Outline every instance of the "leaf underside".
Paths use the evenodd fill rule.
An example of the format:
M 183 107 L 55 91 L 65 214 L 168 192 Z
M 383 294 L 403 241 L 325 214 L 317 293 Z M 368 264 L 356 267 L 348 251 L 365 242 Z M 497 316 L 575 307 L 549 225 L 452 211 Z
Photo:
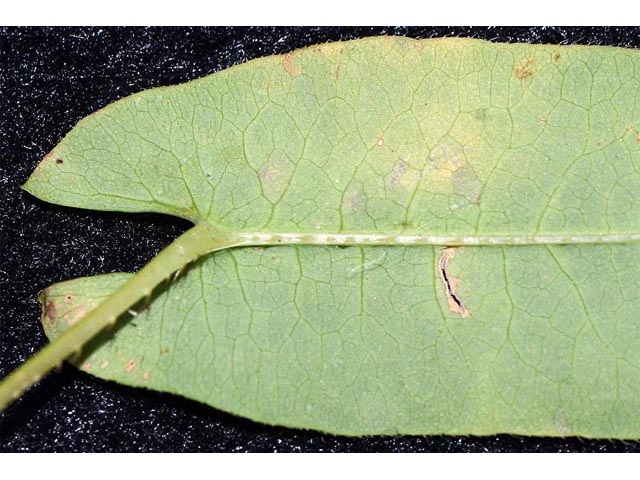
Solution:
M 639 234 L 640 149 L 639 54 L 617 48 L 504 45 L 459 39 L 413 41 L 405 38 L 378 38 L 312 47 L 283 56 L 260 59 L 181 86 L 147 91 L 122 100 L 84 119 L 44 160 L 25 187 L 40 198 L 65 205 L 106 210 L 163 212 L 241 232 L 324 234 L 369 233 L 389 235 L 389 246 L 291 246 L 230 249 L 206 256 L 165 287 L 135 317 L 100 338 L 77 364 L 94 375 L 127 384 L 174 392 L 262 422 L 350 435 L 393 434 L 489 434 L 501 432 L 534 435 L 640 438 L 640 344 L 636 313 L 640 306 L 639 243 L 570 244 L 573 236 Z M 131 276 L 114 274 L 59 283 L 45 291 L 43 324 L 53 339 Z M 566 236 L 568 245 L 446 247 L 403 244 L 400 235 Z

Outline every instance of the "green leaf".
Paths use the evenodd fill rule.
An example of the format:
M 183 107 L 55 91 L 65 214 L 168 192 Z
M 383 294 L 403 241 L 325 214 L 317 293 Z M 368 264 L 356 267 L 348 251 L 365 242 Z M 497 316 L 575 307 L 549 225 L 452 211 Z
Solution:
M 487 434 L 505 432 L 533 435 L 579 435 L 595 437 L 632 437 L 637 435 L 638 387 L 638 325 L 622 323 L 636 317 L 639 249 L 635 245 L 589 247 L 589 262 L 576 263 L 588 247 L 462 248 L 450 264 L 450 275 L 460 278 L 460 293 L 472 314 L 467 320 L 448 310 L 442 283 L 434 268 L 440 248 L 389 247 L 284 247 L 223 251 L 200 262 L 122 328 L 101 338 L 97 350 L 77 361 L 83 370 L 110 380 L 180 394 L 262 422 L 354 435 L 409 433 Z M 105 294 L 122 284 L 128 273 L 75 280 L 56 285 L 46 292 L 46 301 L 57 317 L 43 317 L 50 338 Z
M 640 335 L 635 315 L 640 305 L 640 218 L 640 107 L 637 51 L 613 48 L 507 45 L 460 39 L 375 38 L 308 48 L 284 56 L 259 59 L 181 86 L 146 91 L 118 102 L 84 119 L 43 161 L 24 188 L 40 198 L 65 205 L 106 210 L 151 211 L 183 216 L 198 225 L 137 275 L 122 274 L 75 280 L 50 287 L 44 294 L 44 324 L 51 339 L 93 316 L 136 315 L 92 342 L 77 363 L 92 374 L 124 383 L 178 393 L 262 422 L 354 435 L 410 433 L 568 435 L 639 438 Z M 143 298 L 171 272 L 200 256 L 195 264 L 157 289 L 148 307 Z M 99 303 L 103 313 L 84 315 Z M 203 256 L 204 252 L 238 246 Z

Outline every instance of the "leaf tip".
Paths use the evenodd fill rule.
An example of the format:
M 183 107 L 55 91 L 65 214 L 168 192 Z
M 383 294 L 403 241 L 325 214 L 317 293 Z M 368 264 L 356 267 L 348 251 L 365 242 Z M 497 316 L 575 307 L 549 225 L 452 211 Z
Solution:
M 21 189 L 26 191 L 31 194 L 37 196 L 39 178 L 44 172 L 46 170 L 52 167 L 59 167 L 65 163 L 64 159 L 54 150 L 53 150 L 42 158 L 42 159 L 35 168 L 25 183 L 20 186 Z

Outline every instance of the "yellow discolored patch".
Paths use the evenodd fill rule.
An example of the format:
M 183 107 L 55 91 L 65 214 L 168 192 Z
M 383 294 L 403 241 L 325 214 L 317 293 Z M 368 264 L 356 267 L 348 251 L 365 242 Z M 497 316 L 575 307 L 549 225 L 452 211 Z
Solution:
M 431 151 L 423 171 L 422 179 L 431 185 L 432 191 L 448 191 L 452 188 L 455 193 L 464 197 L 471 203 L 477 204 L 480 200 L 482 185 L 480 180 L 472 167 L 468 162 L 463 148 L 457 144 L 445 140 Z
M 320 44 L 309 47 L 316 53 L 322 54 L 329 58 L 334 58 L 340 55 L 345 50 L 345 46 L 339 42 L 327 42 L 329 43 Z
M 450 176 L 451 173 L 467 164 L 463 149 L 458 145 L 449 141 L 445 140 L 431 150 L 428 160 L 427 171 L 431 171 L 435 170 L 439 171 L 442 175 L 446 175 Z

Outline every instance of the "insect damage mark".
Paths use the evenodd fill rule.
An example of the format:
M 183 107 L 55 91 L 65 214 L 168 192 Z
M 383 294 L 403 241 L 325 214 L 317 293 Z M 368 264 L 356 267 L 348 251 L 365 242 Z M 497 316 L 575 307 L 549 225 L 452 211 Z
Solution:
M 46 167 L 50 164 L 59 165 L 63 164 L 64 161 L 56 152 L 52 151 L 47 154 L 47 155 L 43 157 L 34 170 L 31 176 L 32 177 L 38 174 Z
M 381 255 L 377 258 L 362 264 L 356 266 L 351 269 L 348 274 L 348 278 L 352 278 L 357 275 L 366 271 L 374 269 L 382 264 L 386 256 L 386 251 L 383 251 Z
M 467 309 L 459 297 L 456 293 L 458 283 L 458 279 L 450 275 L 448 271 L 448 267 L 458 248 L 445 248 L 437 262 L 437 268 L 441 279 L 445 288 L 445 293 L 450 311 L 460 315 L 464 318 L 467 318 L 471 316 L 471 312 Z

